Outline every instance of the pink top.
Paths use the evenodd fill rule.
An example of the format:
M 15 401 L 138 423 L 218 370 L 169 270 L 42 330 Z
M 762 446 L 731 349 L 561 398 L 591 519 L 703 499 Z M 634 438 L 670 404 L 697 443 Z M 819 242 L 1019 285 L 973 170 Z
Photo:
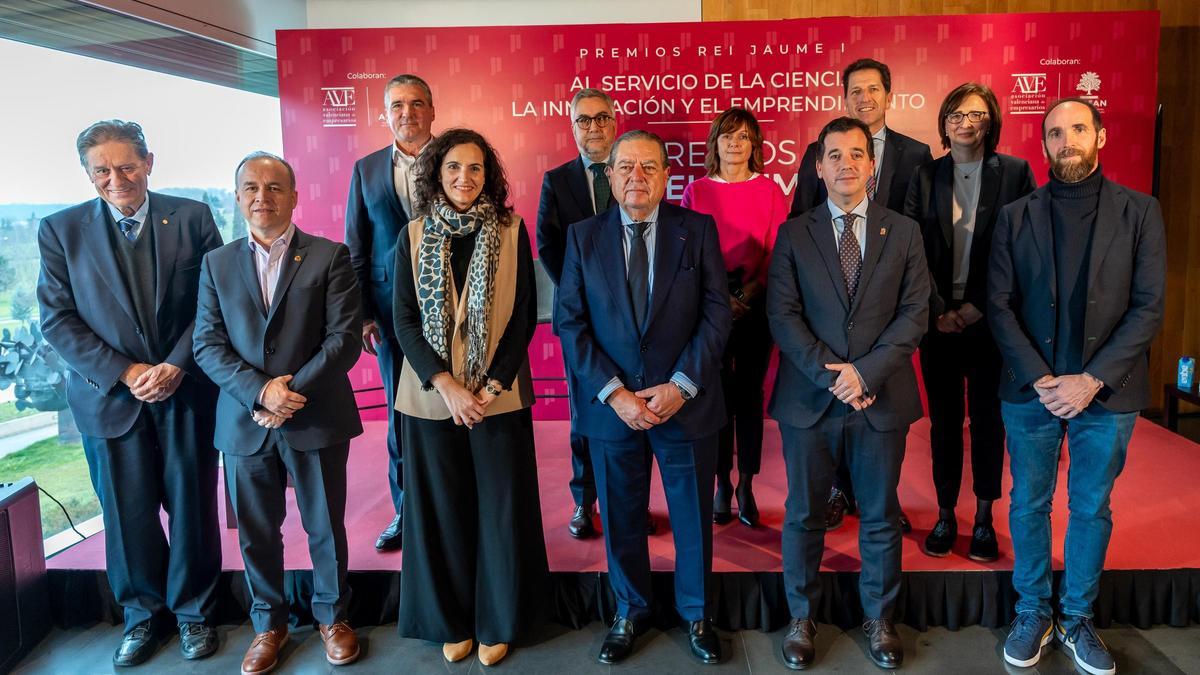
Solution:
M 779 225 L 787 219 L 789 208 L 782 189 L 771 179 L 761 174 L 743 182 L 731 183 L 709 177 L 698 179 L 685 187 L 681 203 L 683 207 L 714 216 L 727 272 L 742 267 L 744 281 L 756 279 L 765 285 L 769 260 Z

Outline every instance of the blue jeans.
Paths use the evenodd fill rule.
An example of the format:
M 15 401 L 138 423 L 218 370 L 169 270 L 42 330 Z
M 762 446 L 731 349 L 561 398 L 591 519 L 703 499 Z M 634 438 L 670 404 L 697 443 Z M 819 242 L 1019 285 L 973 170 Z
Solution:
M 1063 438 L 1067 437 L 1070 456 L 1067 485 L 1069 516 L 1064 549 L 1065 571 L 1060 592 L 1060 610 L 1064 616 L 1091 617 L 1112 528 L 1110 497 L 1115 479 L 1122 470 L 1137 413 L 1111 413 L 1094 404 L 1072 420 L 1061 420 L 1049 412 L 1037 399 L 1024 403 L 1002 403 L 1002 414 L 1008 436 L 1007 441 L 1013 484 L 1010 507 L 1010 525 L 1014 555 L 1013 585 L 1019 596 L 1016 612 L 1033 611 L 1045 617 L 1052 616 L 1050 601 L 1052 590 L 1050 514 Z

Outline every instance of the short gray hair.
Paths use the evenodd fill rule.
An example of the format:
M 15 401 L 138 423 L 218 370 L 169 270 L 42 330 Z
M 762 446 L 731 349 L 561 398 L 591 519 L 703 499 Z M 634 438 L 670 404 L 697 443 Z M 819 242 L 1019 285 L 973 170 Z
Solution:
M 571 108 L 572 116 L 574 116 L 577 105 L 581 100 L 589 98 L 597 98 L 602 100 L 607 105 L 609 109 L 615 112 L 615 106 L 613 100 L 610 95 L 600 89 L 592 88 L 584 88 L 575 93 L 571 101 Z
M 245 156 L 238 164 L 235 170 L 235 192 L 238 188 L 238 180 L 242 169 L 248 162 L 261 159 L 276 161 L 284 166 L 289 176 L 290 186 L 292 190 L 296 190 L 296 182 L 294 170 L 288 162 L 279 156 L 263 151 L 254 151 Z
M 425 94 L 428 105 L 433 106 L 433 99 L 431 89 L 427 83 L 417 75 L 411 74 L 399 74 L 392 78 L 385 87 L 385 101 L 391 88 L 396 86 L 413 85 L 422 89 Z
M 618 151 L 621 144 L 627 141 L 638 140 L 650 141 L 656 143 L 660 148 L 662 155 L 662 162 L 663 168 L 667 168 L 669 160 L 665 143 L 662 138 L 651 132 L 639 129 L 635 129 L 626 132 L 619 136 L 614 143 L 610 152 L 609 163 L 610 166 L 615 166 Z
M 106 142 L 115 141 L 130 143 L 143 161 L 149 154 L 142 127 L 137 122 L 127 122 L 117 119 L 97 121 L 78 134 L 76 144 L 81 165 L 87 167 L 87 152 L 92 148 Z

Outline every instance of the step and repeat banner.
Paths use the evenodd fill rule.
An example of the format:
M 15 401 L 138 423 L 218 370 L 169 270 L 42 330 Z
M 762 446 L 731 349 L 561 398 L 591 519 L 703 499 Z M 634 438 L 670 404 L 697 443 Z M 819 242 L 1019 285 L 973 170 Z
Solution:
M 804 149 L 829 119 L 845 114 L 840 70 L 858 58 L 871 57 L 890 66 L 894 99 L 887 125 L 930 144 L 936 158 L 942 154 L 936 127 L 937 112 L 944 95 L 963 81 L 979 81 L 993 88 L 1000 100 L 1005 123 L 998 151 L 1027 158 L 1043 183 L 1047 168 L 1040 140 L 1040 121 L 1048 103 L 1063 96 L 1085 96 L 1103 112 L 1109 140 L 1101 155 L 1106 176 L 1148 193 L 1153 169 L 1159 21 L 1158 12 L 1107 12 L 860 18 L 847 17 L 749 22 L 442 28 L 295 30 L 276 33 L 285 156 L 296 170 L 301 201 L 294 217 L 301 228 L 339 241 L 343 238 L 346 197 L 355 160 L 392 142 L 383 107 L 384 85 L 397 73 L 416 73 L 431 85 L 436 113 L 434 131 L 463 125 L 481 132 L 497 148 L 506 167 L 516 212 L 524 217 L 532 240 L 543 173 L 577 155 L 571 129 L 569 100 L 578 89 L 596 86 L 614 97 L 620 131 L 643 127 L 665 138 L 672 164 L 667 200 L 678 202 L 687 183 L 704 175 L 705 140 L 710 120 L 731 105 L 753 110 L 764 128 L 766 171 L 790 196 Z M 561 354 L 548 326 L 540 326 L 529 353 L 540 399 L 534 414 L 540 419 L 566 418 Z M 357 390 L 380 386 L 374 359 L 365 355 L 352 377 Z M 381 391 L 360 396 L 360 404 L 384 403 Z

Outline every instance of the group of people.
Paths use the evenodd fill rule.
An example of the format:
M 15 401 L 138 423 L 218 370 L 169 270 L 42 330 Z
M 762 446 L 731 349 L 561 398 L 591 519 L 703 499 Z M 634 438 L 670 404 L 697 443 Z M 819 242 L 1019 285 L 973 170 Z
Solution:
M 1010 512 L 1018 606 L 1003 654 L 1012 665 L 1031 666 L 1055 634 L 1089 673 L 1116 672 L 1090 620 L 1112 523 L 1108 500 L 1139 411 L 1148 400 L 1146 351 L 1161 322 L 1164 279 L 1163 225 L 1157 201 L 1104 178 L 1097 154 L 1107 141 L 1099 111 L 1084 99 L 1051 104 L 1041 125 L 1050 181 L 1038 189 L 1027 161 L 997 153 L 1002 113 L 989 87 L 969 82 L 949 92 L 936 118 L 944 156 L 886 126 L 892 79 L 886 64 L 862 58 L 843 71 L 846 116 L 830 120 L 804 154 L 792 203 L 763 171 L 763 132 L 750 112 L 735 107 L 716 117 L 707 136 L 706 176 L 687 185 L 681 207 L 663 201 L 672 164 L 658 135 L 620 128 L 611 97 L 593 88 L 574 94 L 570 124 L 580 154 L 545 174 L 536 224 L 538 257 L 555 286 L 553 329 L 561 341 L 571 403 L 572 537 L 587 538 L 602 526 L 616 613 L 597 659 L 612 664 L 628 658 L 651 613 L 649 479 L 658 464 L 676 548 L 675 603 L 697 660 L 717 664 L 723 647 L 711 623 L 712 530 L 737 518 L 751 528 L 760 522 L 752 483 L 761 466 L 765 375 L 773 343 L 781 356 L 768 412 L 780 425 L 788 488 L 782 543 L 785 590 L 792 619 L 781 647 L 785 665 L 802 670 L 813 663 L 824 534 L 854 510 L 860 515 L 860 594 L 871 660 L 884 669 L 901 666 L 904 651 L 894 625 L 904 515 L 896 495 L 909 425 L 923 416 L 911 357 L 918 347 L 928 395 L 938 518 L 922 545 L 928 555 L 947 556 L 956 546 L 964 415 L 969 415 L 976 508 L 968 556 L 989 562 L 999 555 L 991 507 L 1000 494 L 1006 431 L 1013 483 Z M 141 664 L 165 642 L 173 615 L 184 658 L 202 658 L 218 649 L 212 614 L 220 557 L 216 512 L 217 451 L 224 453 L 256 634 L 241 665 L 245 675 L 273 670 L 289 631 L 280 530 L 290 478 L 313 562 L 312 610 L 331 665 L 351 663 L 361 651 L 346 614 L 346 469 L 350 440 L 362 431 L 347 373 L 364 349 L 377 357 L 388 403 L 389 482 L 395 513 L 375 547 L 405 551 L 398 624 L 401 635 L 442 643 L 444 658 L 495 664 L 541 620 L 547 573 L 531 414 L 534 399 L 527 352 L 536 322 L 535 263 L 527 227 L 511 207 L 503 163 L 484 135 L 459 127 L 433 135 L 433 91 L 420 77 L 405 73 L 387 83 L 384 102 L 394 142 L 356 162 L 351 182 L 344 245 L 305 233 L 290 220 L 297 201 L 295 174 L 286 160 L 252 152 L 235 169 L 236 198 L 250 236 L 223 246 L 206 205 L 147 191 L 154 159 L 137 124 L 113 120 L 95 123 L 77 138 L 79 158 L 100 197 L 45 218 L 40 227 L 42 333 L 72 369 L 67 388 L 104 516 L 109 583 L 126 616 L 115 665 Z M 1063 436 L 1071 440 L 1070 517 L 1058 619 L 1051 604 L 1050 510 Z

